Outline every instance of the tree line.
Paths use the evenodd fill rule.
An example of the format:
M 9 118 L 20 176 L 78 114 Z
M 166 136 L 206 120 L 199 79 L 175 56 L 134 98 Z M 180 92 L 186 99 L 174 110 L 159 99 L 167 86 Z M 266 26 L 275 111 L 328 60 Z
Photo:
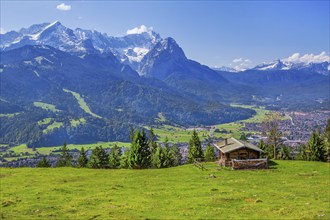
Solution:
M 130 148 L 121 148 L 116 145 L 110 149 L 109 153 L 101 146 L 94 148 L 89 158 L 86 151 L 82 147 L 76 164 L 73 163 L 73 159 L 66 144 L 63 145 L 60 157 L 55 167 L 67 167 L 74 166 L 80 168 L 107 169 L 129 168 L 132 169 L 163 168 L 174 167 L 182 164 L 182 155 L 177 144 L 170 144 L 166 136 L 164 143 L 158 143 L 156 140 L 156 136 L 152 128 L 151 128 L 148 135 L 146 134 L 145 129 L 141 129 L 134 131 L 134 129 L 130 129 L 130 136 L 131 144 Z M 188 146 L 188 154 L 186 163 L 193 163 L 195 159 L 202 159 L 206 161 L 214 161 L 216 158 L 214 149 L 209 143 L 204 152 L 201 143 L 201 142 L 196 131 L 194 130 Z M 38 167 L 50 167 L 51 165 L 44 156 L 37 166 Z

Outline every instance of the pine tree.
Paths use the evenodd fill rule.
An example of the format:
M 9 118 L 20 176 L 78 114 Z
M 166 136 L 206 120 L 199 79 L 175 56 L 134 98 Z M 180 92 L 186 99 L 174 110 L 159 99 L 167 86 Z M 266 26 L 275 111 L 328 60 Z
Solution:
M 133 141 L 134 135 L 134 128 L 132 127 L 131 126 L 130 131 L 129 137 L 131 142 Z
M 164 143 L 165 156 L 164 167 L 172 167 L 173 165 L 173 160 L 174 156 L 172 150 L 171 152 L 171 148 L 169 144 L 167 136 L 166 137 Z
M 152 127 L 149 131 L 149 147 L 152 155 L 153 154 L 154 154 L 156 150 L 157 146 L 156 139 L 156 137 L 154 133 L 153 128 Z
M 101 148 L 103 147 L 101 146 L 100 145 L 98 153 L 98 157 L 100 162 L 100 168 L 105 169 L 105 168 L 109 168 L 109 156 L 106 152 L 105 149 Z
M 280 156 L 281 159 L 284 160 L 289 160 L 291 156 L 291 152 L 289 148 L 284 145 L 283 145 L 281 149 Z
M 47 167 L 51 167 L 51 164 L 47 161 L 45 155 L 39 162 L 37 165 L 37 167 L 41 167 L 39 168 L 44 167 L 44 168 Z
M 109 159 L 108 155 L 102 147 L 101 145 L 100 147 L 96 147 L 96 148 L 92 150 L 92 154 L 89 161 L 88 162 L 87 166 L 90 168 L 101 169 L 108 168 L 109 166 Z
M 69 151 L 67 147 L 67 145 L 68 144 L 64 143 L 62 148 L 61 151 L 61 155 L 59 161 L 58 161 L 56 166 L 59 167 L 67 167 L 72 166 L 72 157 L 69 153 Z
M 130 150 L 128 149 L 127 148 L 121 156 L 120 159 L 120 168 L 129 168 L 129 160 L 128 162 L 130 155 Z
M 324 155 L 325 153 L 324 157 L 326 161 L 330 161 L 330 117 L 327 121 L 326 127 L 322 136 L 324 149 Z
M 167 166 L 166 163 L 167 158 L 167 154 L 166 149 L 161 147 L 162 146 L 157 146 L 156 150 L 152 157 L 152 167 L 157 168 L 163 168 Z
M 149 142 L 146 136 L 145 131 L 143 128 L 142 131 L 137 131 L 134 136 L 133 140 L 131 144 L 131 149 L 128 162 L 129 162 L 129 164 L 130 168 L 137 169 L 144 169 L 149 167 L 151 162 L 151 153 L 149 147 Z
M 262 155 L 260 156 L 265 157 L 272 157 L 273 155 L 272 149 L 265 143 L 263 139 L 261 139 L 258 145 L 258 147 L 264 152 L 260 154 Z
M 117 145 L 113 145 L 115 146 L 110 150 L 109 159 L 109 167 L 113 169 L 119 168 L 120 166 L 121 149 L 121 147 L 120 149 Z
M 204 157 L 206 162 L 212 162 L 216 160 L 216 156 L 214 151 L 214 147 L 211 146 L 209 142 L 204 152 Z
M 88 162 L 88 157 L 87 159 L 86 153 L 83 147 L 82 146 L 80 153 L 80 155 L 78 159 L 78 167 L 80 168 L 84 168 L 86 167 Z
M 247 139 L 246 135 L 244 134 L 246 133 L 242 133 L 240 137 L 240 140 L 246 141 Z
M 89 160 L 87 164 L 87 167 L 96 169 L 100 168 L 100 162 L 98 156 L 98 150 L 99 150 L 97 146 L 96 148 L 92 150 L 92 153 Z
M 192 136 L 192 137 L 189 142 L 188 151 L 188 163 L 193 163 L 195 158 L 203 158 L 203 153 L 201 143 L 200 141 L 197 133 L 196 130 L 194 130 Z
M 318 161 L 324 161 L 325 158 L 324 157 L 325 152 L 321 137 L 320 136 L 320 132 L 319 129 L 316 133 L 316 131 L 313 131 L 307 145 L 306 154 L 307 160 Z
M 171 146 L 172 158 L 173 156 L 172 161 L 173 161 L 172 166 L 177 166 L 181 164 L 182 156 L 180 150 L 180 149 L 177 144 L 175 144 Z

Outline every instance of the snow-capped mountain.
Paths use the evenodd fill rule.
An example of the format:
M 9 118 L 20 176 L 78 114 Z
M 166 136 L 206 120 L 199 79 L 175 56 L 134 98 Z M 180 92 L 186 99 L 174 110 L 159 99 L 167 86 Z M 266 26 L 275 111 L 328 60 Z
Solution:
M 252 68 L 252 70 L 268 71 L 289 70 L 298 70 L 310 72 L 315 72 L 324 75 L 329 75 L 330 67 L 330 63 L 328 62 L 315 63 L 313 62 L 292 62 L 284 60 L 277 60 L 269 63 L 265 63 L 255 66 L 257 67 Z
M 220 66 L 222 67 L 212 67 L 212 69 L 217 71 L 232 72 L 239 72 L 239 71 L 233 68 L 225 66 Z
M 173 38 L 166 38 L 155 45 L 155 46 L 143 59 L 138 67 L 138 71 L 140 75 L 152 76 L 156 76 L 158 78 L 165 78 L 167 74 L 171 73 L 176 66 L 184 63 L 187 59 L 182 49 L 178 45 Z
M 260 64 L 253 68 L 255 70 L 287 70 L 291 68 L 290 64 L 286 64 L 284 63 L 280 60 L 275 60 L 277 61 L 272 61 L 274 62 Z
M 121 37 L 112 37 L 94 30 L 86 30 L 78 28 L 73 30 L 62 25 L 58 20 L 52 23 L 46 23 L 33 25 L 28 28 L 23 28 L 17 32 L 13 31 L 1 35 L 1 39 L 0 50 L 5 51 L 21 47 L 25 45 L 48 45 L 60 50 L 74 54 L 95 53 L 113 53 L 122 63 L 127 64 L 136 69 L 139 63 L 152 47 L 162 40 L 159 34 L 149 29 L 135 33 L 130 33 Z

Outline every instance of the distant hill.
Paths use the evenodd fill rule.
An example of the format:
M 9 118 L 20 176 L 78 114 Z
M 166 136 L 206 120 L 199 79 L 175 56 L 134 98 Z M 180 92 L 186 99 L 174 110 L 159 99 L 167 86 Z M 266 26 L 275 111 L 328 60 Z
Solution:
M 65 140 L 76 143 L 96 141 L 121 140 L 127 140 L 130 126 L 156 125 L 156 119 L 160 112 L 166 119 L 166 123 L 173 123 L 183 125 L 216 124 L 250 117 L 254 114 L 253 110 L 238 108 L 233 108 L 217 102 L 211 102 L 172 87 L 161 81 L 154 78 L 142 78 L 128 66 L 121 63 L 111 53 L 105 54 L 89 54 L 79 57 L 56 49 L 49 46 L 32 46 L 28 45 L 19 48 L 7 51 L 1 53 L 1 103 L 2 114 L 17 112 L 18 116 L 12 117 L 1 116 L 2 126 L 1 138 L 2 142 L 18 143 L 31 141 L 30 145 L 47 145 L 60 144 Z M 54 122 L 60 122 L 61 126 L 57 127 L 49 132 L 44 132 L 48 125 L 41 125 L 37 123 L 46 118 L 52 118 Z M 74 127 L 70 125 L 70 119 L 77 119 L 84 118 L 87 122 Z M 40 105 L 36 106 L 35 102 L 44 103 L 44 108 Z M 46 106 L 53 106 L 54 111 Z M 20 135 L 15 135 L 18 131 Z M 33 132 L 29 133 L 26 129 Z

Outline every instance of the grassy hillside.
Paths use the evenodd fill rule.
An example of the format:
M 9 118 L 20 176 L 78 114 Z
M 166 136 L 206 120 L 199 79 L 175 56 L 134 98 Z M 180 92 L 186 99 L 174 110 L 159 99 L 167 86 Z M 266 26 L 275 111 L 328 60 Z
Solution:
M 79 105 L 82 110 L 83 110 L 87 113 L 93 116 L 98 118 L 102 118 L 102 117 L 92 112 L 91 110 L 85 101 L 84 98 L 82 98 L 80 94 L 76 92 L 71 91 L 67 89 L 63 89 L 64 92 L 70 93 L 75 97 L 78 102 Z
M 186 165 L 174 168 L 153 170 L 102 170 L 63 168 L 35 168 L 1 169 L 1 218 L 6 219 L 146 219 L 225 219 L 231 218 L 266 219 L 329 219 L 330 215 L 330 194 L 329 163 L 293 161 L 276 161 L 277 165 L 268 170 L 246 171 L 234 171 L 227 169 L 221 169 L 214 163 L 206 163 L 207 171 L 202 171 L 192 165 Z M 217 177 L 212 179 L 211 174 Z
M 60 110 L 56 109 L 56 106 L 51 104 L 40 102 L 34 102 L 34 104 L 33 102 L 34 106 L 39 107 L 45 110 L 48 110 L 54 112 L 60 112 Z

